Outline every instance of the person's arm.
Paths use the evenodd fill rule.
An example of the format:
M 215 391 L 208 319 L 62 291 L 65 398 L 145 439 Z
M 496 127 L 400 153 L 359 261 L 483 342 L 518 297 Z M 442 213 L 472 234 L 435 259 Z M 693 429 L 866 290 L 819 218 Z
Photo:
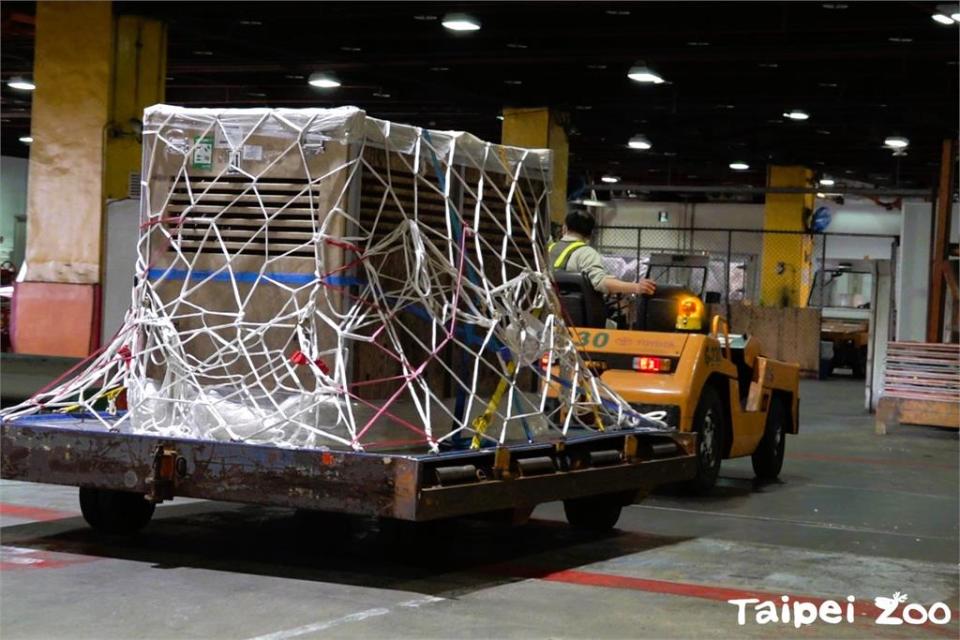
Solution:
M 606 276 L 602 282 L 603 289 L 608 293 L 613 294 L 654 294 L 656 287 L 655 282 L 647 279 L 642 279 L 638 282 L 627 282 L 611 276 Z

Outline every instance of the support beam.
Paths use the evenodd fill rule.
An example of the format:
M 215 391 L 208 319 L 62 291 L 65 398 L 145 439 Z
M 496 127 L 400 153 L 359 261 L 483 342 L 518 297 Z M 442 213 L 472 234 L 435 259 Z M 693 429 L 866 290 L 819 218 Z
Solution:
M 806 234 L 777 234 L 765 233 L 763 241 L 761 280 L 761 306 L 806 307 L 813 278 L 813 245 L 811 236 Z M 767 194 L 764 211 L 764 231 L 806 231 L 806 219 L 813 207 L 814 197 L 812 193 L 781 193 L 773 192 Z M 813 173 L 808 169 L 798 166 L 770 166 L 768 170 L 768 186 L 772 188 L 794 188 L 806 190 L 812 183 Z
M 943 341 L 946 288 L 947 283 L 946 274 L 952 268 L 947 259 L 947 254 L 950 235 L 950 223 L 953 188 L 954 150 L 954 140 L 948 139 L 943 142 L 941 155 L 940 176 L 936 201 L 934 209 L 934 225 L 930 279 L 930 291 L 927 321 L 927 342 L 938 343 Z
M 551 221 L 562 223 L 566 213 L 567 185 L 569 150 L 566 132 L 560 123 L 560 115 L 548 108 L 503 108 L 502 142 L 505 145 L 533 148 L 549 148 L 552 152 L 552 180 L 550 198 Z
M 162 101 L 165 78 L 166 36 L 163 24 L 135 17 L 113 18 L 111 2 L 43 2 L 37 4 L 34 75 L 37 87 L 32 100 L 32 134 L 27 201 L 27 241 L 25 265 L 18 279 L 13 306 L 12 343 L 18 353 L 81 357 L 98 348 L 100 335 L 100 285 L 102 272 L 104 207 L 107 198 L 130 198 L 131 173 L 137 174 L 140 163 L 139 119 L 145 106 Z

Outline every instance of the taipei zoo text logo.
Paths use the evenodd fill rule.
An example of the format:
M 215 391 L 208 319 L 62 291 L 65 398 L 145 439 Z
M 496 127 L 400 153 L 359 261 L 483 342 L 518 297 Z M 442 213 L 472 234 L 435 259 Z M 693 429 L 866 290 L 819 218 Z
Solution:
M 816 622 L 831 624 L 854 623 L 856 613 L 855 596 L 847 596 L 846 601 L 825 600 L 816 602 L 791 600 L 790 596 L 782 595 L 779 602 L 754 598 L 732 599 L 726 602 L 737 607 L 737 625 L 745 625 L 749 617 L 758 626 L 772 623 L 791 624 L 798 629 Z M 880 611 L 873 621 L 877 625 L 921 625 L 929 623 L 940 625 L 948 624 L 952 618 L 952 612 L 949 606 L 942 602 L 934 603 L 928 607 L 917 603 L 906 604 L 909 595 L 896 591 L 891 597 L 875 597 L 873 604 Z

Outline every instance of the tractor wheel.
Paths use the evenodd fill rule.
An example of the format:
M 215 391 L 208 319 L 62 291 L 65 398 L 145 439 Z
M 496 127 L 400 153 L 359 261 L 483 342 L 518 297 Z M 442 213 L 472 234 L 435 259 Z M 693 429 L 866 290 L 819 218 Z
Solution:
M 752 456 L 752 464 L 756 477 L 762 480 L 772 480 L 777 478 L 782 468 L 785 451 L 786 434 L 789 428 L 789 413 L 783 399 L 773 397 L 767 417 L 764 434 L 761 440 Z
M 685 484 L 685 488 L 692 494 L 706 494 L 716 485 L 724 449 L 725 419 L 724 405 L 716 387 L 707 385 L 702 390 L 701 397 L 694 414 L 693 430 L 697 435 L 697 475 Z
M 574 528 L 597 532 L 604 532 L 613 529 L 619 519 L 623 506 L 630 503 L 633 496 L 628 496 L 622 493 L 612 493 L 565 500 L 564 504 L 564 510 L 567 521 Z
M 138 532 L 150 522 L 156 506 L 145 499 L 143 494 L 112 490 L 81 487 L 79 493 L 81 512 L 87 523 L 95 530 L 105 533 L 130 535 Z

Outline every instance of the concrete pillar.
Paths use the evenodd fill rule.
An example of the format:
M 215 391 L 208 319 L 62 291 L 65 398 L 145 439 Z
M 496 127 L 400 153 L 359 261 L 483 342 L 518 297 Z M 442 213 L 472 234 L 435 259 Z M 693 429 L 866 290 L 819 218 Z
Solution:
M 503 108 L 502 138 L 501 143 L 505 145 L 532 148 L 549 148 L 552 152 L 552 179 L 550 199 L 551 220 L 562 223 L 566 212 L 567 184 L 569 149 L 566 132 L 560 124 L 556 113 L 547 108 Z
M 166 34 L 161 24 L 136 18 L 114 19 L 110 2 L 42 2 L 37 4 L 34 79 L 37 86 L 32 99 L 31 146 L 27 202 L 27 242 L 25 264 L 18 279 L 13 309 L 13 348 L 20 353 L 84 357 L 99 345 L 103 212 L 106 198 L 128 197 L 130 176 L 140 165 L 139 120 L 143 107 L 163 99 Z
M 761 305 L 806 307 L 813 278 L 813 244 L 810 236 L 802 234 L 764 234 L 761 270 Z M 764 210 L 764 231 L 806 231 L 806 219 L 813 207 L 814 197 L 813 193 L 789 194 L 767 193 Z M 813 172 L 801 166 L 771 166 L 768 170 L 768 186 L 808 188 L 812 187 Z
M 931 204 L 923 202 L 904 203 L 902 209 L 899 257 L 897 264 L 897 300 L 896 341 L 922 341 L 926 340 L 927 310 L 929 294 L 930 251 L 931 247 L 932 215 Z

